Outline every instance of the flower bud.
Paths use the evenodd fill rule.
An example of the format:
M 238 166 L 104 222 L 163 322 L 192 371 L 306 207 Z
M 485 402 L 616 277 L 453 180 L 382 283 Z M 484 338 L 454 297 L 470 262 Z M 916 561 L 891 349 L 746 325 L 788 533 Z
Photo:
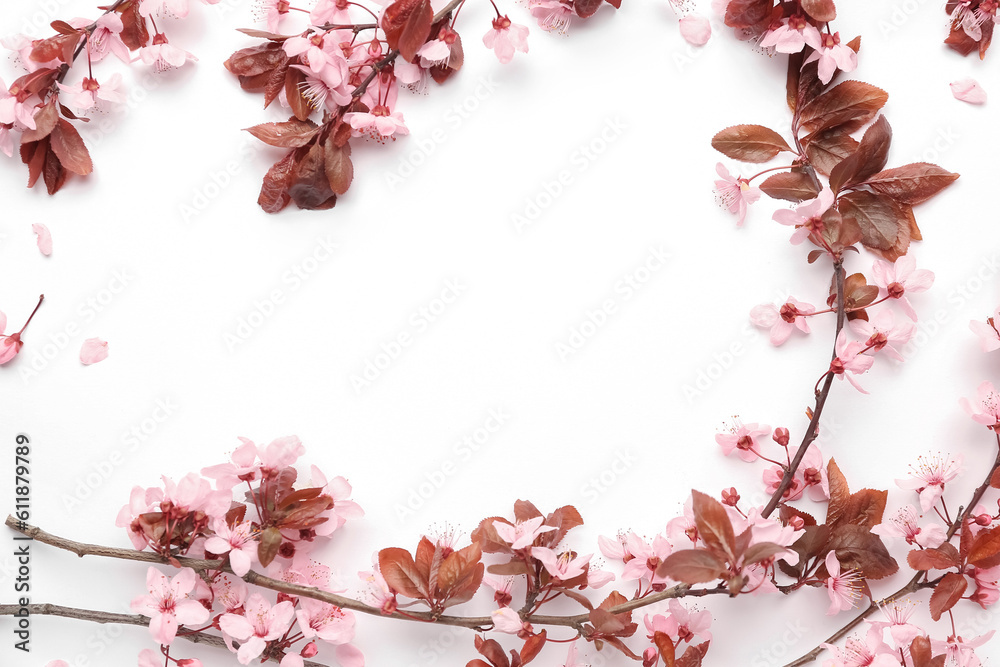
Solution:
M 310 642 L 304 646 L 300 653 L 303 658 L 311 658 L 318 654 L 318 648 L 315 642 Z
M 975 521 L 978 525 L 983 526 L 989 526 L 992 522 L 992 517 L 985 513 L 976 516 Z
M 783 447 L 788 447 L 790 439 L 790 434 L 788 429 L 784 427 L 779 427 L 774 430 L 772 438 L 778 444 Z
M 728 489 L 723 489 L 722 494 L 722 500 L 723 504 L 736 507 L 741 497 L 733 486 Z

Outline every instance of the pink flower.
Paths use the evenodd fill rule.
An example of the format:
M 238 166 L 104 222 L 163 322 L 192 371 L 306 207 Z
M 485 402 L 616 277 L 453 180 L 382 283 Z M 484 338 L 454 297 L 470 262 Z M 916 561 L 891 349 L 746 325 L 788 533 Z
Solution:
M 35 104 L 28 102 L 35 96 L 15 83 L 9 90 L 0 78 L 0 123 L 7 125 L 18 123 L 23 127 L 32 130 L 36 128 L 34 117 Z
M 483 43 L 488 48 L 493 49 L 499 61 L 503 64 L 511 62 L 516 51 L 527 53 L 529 49 L 527 42 L 527 37 L 530 30 L 525 26 L 512 23 L 508 16 L 504 15 L 493 20 L 491 29 L 483 36 Z
M 955 479 L 962 470 L 962 456 L 943 458 L 939 455 L 932 458 L 920 457 L 916 468 L 911 467 L 911 479 L 896 480 L 897 486 L 903 489 L 915 490 L 918 492 L 922 511 L 927 512 L 931 510 L 943 494 L 946 483 Z
M 970 599 L 978 604 L 984 609 L 986 609 L 996 603 L 1000 597 L 1000 565 L 986 569 L 974 567 L 972 575 L 977 587 Z
M 513 585 L 513 577 L 509 576 L 502 579 L 497 579 L 489 575 L 485 575 L 482 582 L 494 590 L 494 601 L 501 607 L 508 606 L 512 600 L 511 590 Z
M 223 614 L 219 619 L 219 626 L 226 634 L 242 642 L 237 652 L 238 661 L 244 665 L 261 655 L 269 642 L 282 636 L 290 627 L 295 616 L 295 610 L 291 601 L 286 600 L 273 606 L 258 593 L 252 593 L 245 603 L 245 616 L 231 613 Z
M 896 325 L 892 311 L 882 310 L 871 320 L 855 319 L 848 323 L 854 333 L 865 339 L 864 345 L 877 352 L 884 350 L 885 354 L 898 361 L 905 361 L 896 347 L 905 345 L 913 335 L 916 329 L 915 325 L 909 323 Z
M 157 72 L 162 72 L 172 68 L 178 68 L 182 66 L 188 61 L 197 61 L 197 58 L 188 52 L 170 45 L 165 35 L 157 33 L 154 37 L 151 45 L 141 48 L 139 54 L 141 59 L 144 64 L 153 66 Z
M 537 20 L 540 27 L 547 31 L 555 31 L 561 34 L 566 34 L 572 19 L 576 15 L 572 5 L 560 0 L 529 0 L 529 6 L 531 13 Z
M 900 667 L 900 661 L 895 652 L 891 649 L 878 637 L 877 633 L 869 632 L 863 641 L 851 638 L 846 640 L 844 649 L 825 643 L 821 644 L 822 647 L 832 652 L 836 659 L 827 663 L 825 667 Z
M 774 48 L 776 52 L 788 54 L 797 53 L 802 51 L 807 42 L 806 36 L 808 35 L 811 42 L 819 42 L 821 37 L 817 28 L 809 23 L 803 15 L 796 15 L 782 21 L 776 26 L 769 29 L 760 42 L 762 48 Z
M 438 38 L 430 40 L 420 47 L 416 55 L 420 57 L 420 63 L 422 67 L 429 68 L 437 66 L 442 67 L 448 67 L 452 57 L 458 55 L 461 47 L 458 41 L 458 34 L 449 27 L 445 26 L 441 28 Z
M 135 485 L 130 494 L 130 501 L 120 509 L 116 519 L 116 526 L 127 528 L 129 537 L 136 550 L 143 550 L 148 543 L 147 537 L 138 522 L 138 516 L 155 510 L 162 498 L 162 490 L 154 487 L 147 489 Z
M 785 209 L 777 211 L 772 216 L 774 220 L 784 225 L 795 226 L 796 228 L 790 240 L 793 245 L 799 245 L 812 234 L 821 234 L 823 229 L 822 215 L 828 210 L 835 200 L 834 193 L 828 187 L 824 187 L 816 198 L 800 205 L 795 209 Z
M 367 592 L 368 596 L 372 600 L 371 605 L 380 609 L 382 614 L 392 614 L 396 609 L 397 603 L 395 594 L 388 585 L 384 578 L 378 570 L 377 552 L 373 557 L 374 569 L 371 571 L 362 571 L 357 574 L 371 585 Z
M 3 335 L 7 322 L 6 315 L 0 310 L 0 365 L 7 363 L 15 357 L 19 352 L 23 345 L 21 336 L 41 306 L 44 296 L 41 296 L 35 308 L 19 332 L 8 335 Z
M 703 46 L 708 42 L 711 36 L 711 24 L 707 19 L 699 15 L 692 14 L 682 17 L 679 21 L 679 28 L 681 36 L 690 44 L 697 46 Z
M 285 40 L 283 48 L 287 55 L 291 57 L 299 56 L 309 67 L 314 74 L 319 74 L 325 67 L 332 67 L 338 71 L 346 73 L 347 63 L 342 51 L 334 38 L 325 36 L 321 33 L 314 33 L 308 37 L 296 36 Z
M 981 105 L 986 103 L 987 99 L 987 95 L 985 91 L 978 82 L 970 78 L 951 83 L 950 86 L 953 96 L 957 99 L 975 105 Z
M 710 611 L 702 610 L 693 612 L 676 599 L 671 599 L 668 604 L 669 612 L 663 615 L 651 616 L 647 614 L 644 618 L 644 623 L 651 640 L 655 632 L 662 632 L 670 636 L 675 643 L 685 641 L 694 644 L 712 640 L 712 635 L 709 629 L 712 622 L 712 617 Z M 693 640 L 697 635 L 698 641 Z
M 526 521 L 518 522 L 513 525 L 502 521 L 494 520 L 493 525 L 499 537 L 509 544 L 511 550 L 515 551 L 531 547 L 537 537 L 543 533 L 556 530 L 554 526 L 542 526 L 545 517 L 536 517 Z
M 891 264 L 883 260 L 875 260 L 873 267 L 873 275 L 875 283 L 881 288 L 880 292 L 883 297 L 887 295 L 894 299 L 898 299 L 901 307 L 910 319 L 916 321 L 917 315 L 905 294 L 923 292 L 929 289 L 934 281 L 934 273 L 924 269 L 916 270 L 916 260 L 910 255 L 904 255 Z
M 950 15 L 952 23 L 961 27 L 968 37 L 977 42 L 982 39 L 982 24 L 987 17 L 981 14 L 972 7 L 973 3 L 972 0 L 958 0 Z
M 531 632 L 531 625 L 524 622 L 516 612 L 508 606 L 505 606 L 492 612 L 491 617 L 495 630 L 503 633 L 515 635 L 524 632 Z
M 317 536 L 328 536 L 341 527 L 349 520 L 358 519 L 364 517 L 364 510 L 355 502 L 350 499 L 352 488 L 349 482 L 343 476 L 338 476 L 328 481 L 321 471 L 315 466 L 311 466 L 311 473 L 310 488 L 322 488 L 334 500 L 334 506 L 323 514 L 328 520 L 314 527 Z
M 189 11 L 188 0 L 140 0 L 139 5 L 139 12 L 141 16 L 148 17 L 152 14 L 158 14 L 172 16 L 179 18 L 185 18 Z
M 193 569 L 185 568 L 172 578 L 169 578 L 151 566 L 147 572 L 147 584 L 148 594 L 136 597 L 131 603 L 131 611 L 150 617 L 149 628 L 154 641 L 162 645 L 170 645 L 176 636 L 179 625 L 189 625 L 203 623 L 209 619 L 211 613 L 201 603 L 188 597 L 195 587 L 197 576 Z
M 577 642 L 572 642 L 569 647 L 566 660 L 562 667 L 587 667 L 577 662 Z
M 347 85 L 348 79 L 339 68 L 331 67 L 324 67 L 320 73 L 316 74 L 308 67 L 300 65 L 292 65 L 292 67 L 305 73 L 306 77 L 305 81 L 300 84 L 300 89 L 304 98 L 309 101 L 313 109 L 320 110 L 326 108 L 333 110 L 346 105 L 351 101 L 352 97 Z
M 37 237 L 37 245 L 41 253 L 46 256 L 50 256 L 52 253 L 52 236 L 47 226 L 41 223 L 32 223 L 32 229 Z
M 985 425 L 994 430 L 1000 431 L 1000 395 L 991 382 L 987 381 L 978 386 L 975 406 L 968 398 L 960 398 L 960 404 L 966 412 L 978 423 Z
M 229 490 L 241 483 L 254 481 L 260 477 L 260 466 L 257 462 L 257 446 L 247 438 L 239 437 L 242 445 L 235 450 L 231 456 L 231 463 L 221 464 L 202 469 L 202 475 L 216 480 L 216 486 L 221 490 Z
M 230 564 L 235 574 L 241 577 L 248 572 L 252 564 L 257 558 L 258 545 L 255 539 L 251 522 L 247 521 L 237 524 L 231 528 L 225 520 L 215 520 L 213 528 L 216 534 L 206 540 L 204 547 L 207 552 L 221 556 L 228 553 Z
M 235 579 L 231 578 L 227 575 L 223 575 L 212 583 L 211 588 L 213 601 L 222 605 L 226 613 L 240 613 L 249 593 L 249 586 L 241 579 Z
M 108 357 L 108 343 L 98 338 L 91 338 L 84 341 L 79 355 L 80 362 L 84 365 L 91 365 L 102 361 Z
M 828 84 L 832 79 L 837 68 L 846 73 L 855 70 L 857 66 L 857 54 L 848 46 L 841 43 L 839 31 L 832 35 L 817 33 L 804 33 L 805 42 L 816 51 L 806 59 L 805 63 L 819 60 L 818 69 L 818 77 L 822 83 Z
M 779 346 L 788 340 L 795 328 L 808 335 L 810 330 L 806 316 L 815 312 L 815 307 L 810 304 L 790 298 L 779 308 L 772 304 L 762 304 L 751 309 L 750 320 L 757 328 L 770 328 L 770 340 L 773 345 Z
M 310 13 L 310 24 L 320 26 L 327 24 L 348 24 L 352 23 L 349 11 L 349 3 L 345 0 L 318 0 Z M 266 0 L 265 7 L 268 11 L 268 23 L 271 24 L 271 11 L 279 16 L 288 12 L 291 4 L 285 0 Z
M 991 630 L 985 634 L 975 638 L 967 640 L 960 636 L 953 635 L 948 637 L 947 641 L 931 640 L 932 649 L 935 654 L 944 653 L 946 657 L 945 664 L 951 667 L 980 667 L 981 662 L 973 650 L 983 645 L 995 635 L 995 630 Z
M 899 647 L 908 647 L 915 637 L 927 635 L 924 631 L 917 626 L 908 622 L 916 608 L 915 604 L 902 604 L 898 602 L 893 602 L 887 605 L 880 605 L 879 607 L 886 621 L 867 621 L 873 629 L 879 632 L 880 637 L 886 628 L 888 629 L 895 645 Z
M 567 551 L 557 555 L 552 549 L 543 547 L 532 547 L 531 555 L 542 563 L 545 568 L 552 577 L 561 581 L 568 581 L 582 575 L 586 570 L 593 554 L 575 557 L 572 552 Z
M 998 323 L 1000 323 L 1000 308 L 998 308 L 994 315 L 987 318 L 986 323 L 976 320 L 970 321 L 970 328 L 980 339 L 983 351 L 988 353 L 995 350 L 1000 349 L 1000 329 L 998 329 Z
M 257 455 L 260 460 L 262 472 L 267 475 L 293 465 L 305 453 L 305 449 L 297 435 L 279 437 L 272 441 L 265 447 L 257 449 Z
M 716 193 L 721 205 L 726 208 L 729 212 L 737 215 L 737 226 L 743 226 L 745 219 L 748 205 L 752 204 L 758 200 L 761 195 L 760 189 L 756 187 L 751 187 L 747 179 L 732 176 L 722 163 L 718 163 L 716 170 L 721 179 L 715 181 Z
M 367 135 L 381 142 L 390 137 L 395 138 L 394 135 L 407 135 L 409 131 L 400 112 L 391 113 L 385 105 L 377 105 L 368 113 L 353 112 L 345 114 L 344 118 L 352 127 L 354 136 L 360 136 Z
M 857 390 L 865 394 L 869 393 L 861 387 L 853 376 L 865 373 L 871 368 L 874 361 L 873 357 L 861 353 L 865 346 L 856 341 L 848 342 L 845 329 L 838 336 L 835 348 L 837 356 L 831 363 L 829 372 L 842 379 L 846 378 Z
M 632 539 L 642 539 L 631 530 L 628 534 L 622 533 L 618 534 L 617 539 L 613 539 L 602 536 L 598 536 L 598 543 L 601 553 L 607 558 L 614 560 L 620 560 L 624 563 L 628 563 L 634 556 L 629 549 L 628 544 Z
M 622 576 L 623 580 L 647 580 L 654 584 L 661 584 L 667 581 L 667 577 L 659 576 L 656 572 L 659 566 L 672 552 L 671 544 L 664 536 L 657 534 L 653 539 L 651 543 L 641 538 L 635 532 L 629 532 L 626 547 L 633 556 L 626 564 Z
M 98 18 L 94 29 L 88 41 L 89 52 L 92 62 L 98 62 L 104 59 L 109 52 L 113 53 L 120 60 L 127 64 L 131 62 L 131 56 L 128 48 L 121 39 L 120 34 L 123 30 L 124 26 L 119 14 L 115 12 L 109 12 Z M 87 19 L 80 19 L 69 22 L 76 28 L 84 28 L 90 25 L 91 21 Z
M 737 420 L 727 433 L 720 433 L 715 436 L 716 442 L 723 448 L 724 454 L 728 455 L 736 451 L 738 456 L 745 461 L 751 462 L 757 459 L 759 455 L 759 446 L 757 439 L 771 435 L 771 428 L 767 425 L 761 425 L 756 423 L 744 424 Z
M 799 468 L 805 486 L 811 499 L 817 502 L 821 502 L 829 498 L 829 481 L 827 475 L 827 469 L 821 451 L 817 445 L 813 444 L 807 450 L 800 463 Z M 791 447 L 788 454 L 793 459 L 797 455 L 798 447 Z
M 355 618 L 353 614 L 334 605 L 310 598 L 300 598 L 299 605 L 296 615 L 299 627 L 305 639 L 311 639 L 317 637 L 331 644 L 336 645 L 349 643 L 354 637 L 355 631 Z
M 96 79 L 85 77 L 82 82 L 73 86 L 58 84 L 69 105 L 79 111 L 85 111 L 97 107 L 100 102 L 106 102 L 110 104 L 120 104 L 125 102 L 126 98 L 119 90 L 122 78 L 118 72 L 109 77 L 102 86 Z
M 840 564 L 837 558 L 835 551 L 831 550 L 826 557 L 825 563 L 829 576 L 826 581 L 826 585 L 831 603 L 826 615 L 835 615 L 839 612 L 854 608 L 857 600 L 861 597 L 860 589 L 861 573 L 857 570 L 852 570 L 842 573 Z
M 587 587 L 594 589 L 598 589 L 615 580 L 615 575 L 609 571 L 600 569 L 593 567 L 587 568 Z
M 924 527 L 918 525 L 918 514 L 916 508 L 908 504 L 899 509 L 896 515 L 871 528 L 871 532 L 884 538 L 902 538 L 910 545 L 916 544 L 925 548 L 937 548 L 946 540 L 946 534 L 943 528 L 937 523 L 931 523 Z

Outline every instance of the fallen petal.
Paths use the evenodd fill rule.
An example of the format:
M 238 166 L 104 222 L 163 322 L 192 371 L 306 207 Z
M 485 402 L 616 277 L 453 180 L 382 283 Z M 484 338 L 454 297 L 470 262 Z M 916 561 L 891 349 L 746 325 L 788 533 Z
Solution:
M 973 79 L 969 78 L 949 84 L 954 97 L 959 100 L 978 105 L 984 104 L 987 100 L 987 95 L 978 82 Z
M 80 353 L 80 361 L 85 365 L 90 365 L 102 361 L 108 357 L 108 343 L 98 338 L 92 338 L 84 341 Z
M 711 34 L 711 26 L 709 20 L 699 15 L 689 15 L 680 19 L 679 24 L 681 34 L 684 39 L 691 44 L 697 46 L 702 46 L 709 41 Z
M 52 252 L 52 238 L 49 229 L 43 223 L 35 223 L 31 225 L 33 231 L 37 236 L 37 244 L 41 253 L 46 256 L 50 256 Z

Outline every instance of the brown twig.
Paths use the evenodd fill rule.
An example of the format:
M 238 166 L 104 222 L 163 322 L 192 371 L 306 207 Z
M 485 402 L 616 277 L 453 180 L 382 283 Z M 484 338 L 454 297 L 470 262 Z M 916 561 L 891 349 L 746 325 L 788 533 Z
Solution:
M 784 473 L 780 483 L 762 512 L 760 516 L 767 518 L 776 509 L 783 499 L 784 494 L 791 485 L 797 470 L 808 449 L 818 436 L 819 422 L 833 383 L 834 375 L 828 373 L 821 390 L 817 393 L 811 419 L 798 450 Z M 845 319 L 845 302 L 844 285 L 845 275 L 842 258 L 837 258 L 834 263 L 836 290 L 836 329 L 834 337 L 834 349 L 831 358 L 837 358 L 836 341 L 844 325 Z
M 30 616 L 54 616 L 87 621 L 103 624 L 116 624 L 140 626 L 148 626 L 150 620 L 147 616 L 123 614 L 69 607 L 43 603 L 28 605 L 24 607 L 17 605 L 0 605 L 0 616 L 12 616 L 25 608 Z M 181 626 L 178 630 L 177 637 L 193 643 L 220 648 L 228 648 L 222 637 L 198 631 L 193 632 Z M 306 667 L 327 667 L 323 664 L 307 660 L 302 663 Z M 267 659 L 277 662 L 281 659 L 276 656 L 271 656 Z

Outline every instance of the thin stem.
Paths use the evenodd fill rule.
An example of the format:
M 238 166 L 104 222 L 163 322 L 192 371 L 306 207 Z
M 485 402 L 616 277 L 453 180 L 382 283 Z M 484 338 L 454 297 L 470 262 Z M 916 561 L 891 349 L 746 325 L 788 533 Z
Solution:
M 246 583 L 289 595 L 311 598 L 332 604 L 341 608 L 376 616 L 462 627 L 484 632 L 494 627 L 491 616 L 470 617 L 441 615 L 431 612 L 396 612 L 385 615 L 381 609 L 357 600 L 313 587 L 290 583 L 250 571 L 242 578 Z M 38 527 L 20 521 L 9 515 L 4 523 L 9 527 L 41 543 L 74 553 L 79 557 L 95 556 L 167 565 L 168 559 L 154 553 L 78 542 L 49 533 Z M 641 608 L 666 599 L 722 594 L 729 595 L 728 588 L 694 589 L 687 585 L 681 584 L 639 600 L 632 600 L 607 609 L 610 613 L 619 614 Z M 589 618 L 588 614 L 565 616 L 532 615 L 525 613 L 521 616 L 535 624 L 573 627 L 579 629 Z M 210 560 L 176 556 L 170 560 L 200 572 L 219 571 L 234 574 L 226 560 Z
M 19 332 L 17 334 L 19 337 L 23 333 L 32 320 L 42 304 L 44 300 L 44 293 L 39 298 L 38 302 L 32 312 L 29 316 Z
M 793 482 L 795 474 L 810 445 L 814 442 L 818 435 L 819 422 L 835 376 L 829 372 L 822 387 L 816 395 L 816 399 L 811 419 L 798 450 L 790 465 L 785 471 L 781 481 L 760 515 L 765 518 L 769 517 L 781 502 L 784 494 Z M 834 267 L 837 296 L 836 301 L 837 322 L 834 337 L 834 350 L 831 358 L 836 358 L 836 340 L 844 326 L 845 318 L 845 292 L 844 287 L 845 275 L 842 258 L 834 259 Z
M 140 615 L 130 615 L 54 605 L 45 603 L 37 603 L 22 607 L 18 605 L 0 605 L 0 616 L 12 616 L 25 608 L 31 616 L 55 616 L 104 624 L 115 624 L 141 626 L 149 626 L 150 618 Z M 193 643 L 220 648 L 228 648 L 225 642 L 221 637 L 201 632 L 189 632 L 181 626 L 178 630 L 177 637 Z M 303 661 L 304 667 L 326 667 L 321 663 L 310 661 Z M 268 659 L 277 662 L 281 659 L 272 655 Z

